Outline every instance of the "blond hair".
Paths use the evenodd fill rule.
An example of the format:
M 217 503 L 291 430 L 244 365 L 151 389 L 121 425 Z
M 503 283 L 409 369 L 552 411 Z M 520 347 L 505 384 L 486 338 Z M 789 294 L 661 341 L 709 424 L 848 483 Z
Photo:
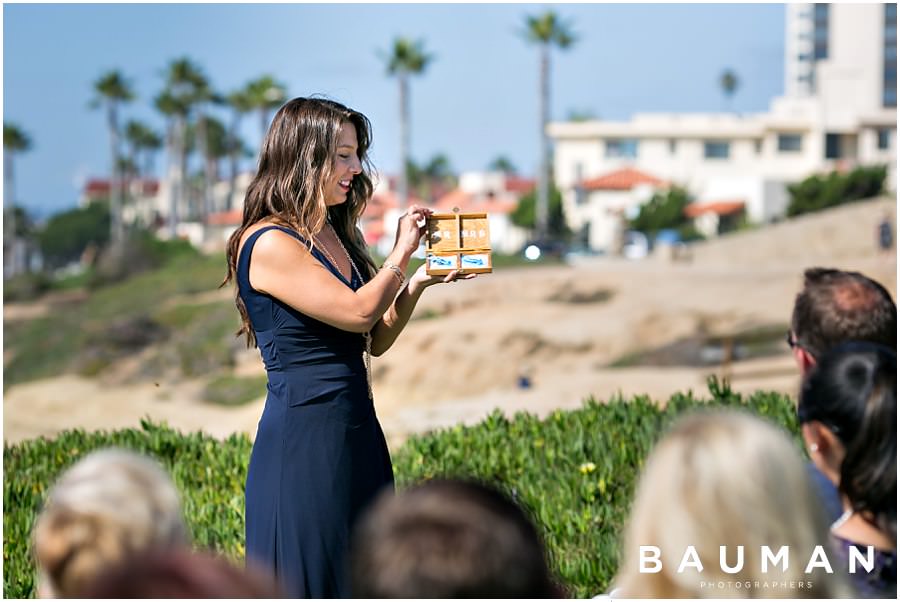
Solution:
M 130 451 L 119 449 L 106 449 L 90 453 L 62 474 L 50 491 L 45 505 L 36 522 L 33 533 L 34 554 L 39 571 L 39 588 L 50 588 L 48 593 L 56 597 L 77 597 L 100 572 L 141 551 L 188 544 L 188 532 L 183 520 L 179 495 L 167 473 L 154 461 Z
M 801 597 L 826 598 L 853 595 L 842 579 L 819 568 L 807 575 L 804 571 L 817 545 L 829 552 L 827 530 L 801 457 L 784 432 L 759 418 L 739 411 L 701 412 L 681 419 L 654 449 L 638 485 L 626 536 L 624 562 L 615 583 L 625 597 L 662 598 L 689 597 Z M 661 571 L 640 573 L 640 546 L 653 546 L 659 549 Z M 769 564 L 768 573 L 763 573 L 763 545 L 776 554 L 782 546 L 788 546 L 789 562 L 784 572 L 781 564 Z M 727 565 L 736 566 L 739 545 L 744 547 L 743 568 L 736 574 L 725 572 L 720 566 L 720 546 L 725 546 Z M 703 566 L 702 572 L 690 566 L 678 571 L 690 545 Z

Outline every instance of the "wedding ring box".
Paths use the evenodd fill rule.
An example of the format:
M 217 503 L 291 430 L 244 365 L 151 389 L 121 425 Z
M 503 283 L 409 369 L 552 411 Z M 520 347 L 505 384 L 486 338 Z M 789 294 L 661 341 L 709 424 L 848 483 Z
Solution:
M 433 214 L 428 218 L 426 226 L 426 274 L 431 275 L 445 275 L 457 269 L 460 274 L 492 272 L 489 220 L 486 213 L 454 213 L 452 214 Z

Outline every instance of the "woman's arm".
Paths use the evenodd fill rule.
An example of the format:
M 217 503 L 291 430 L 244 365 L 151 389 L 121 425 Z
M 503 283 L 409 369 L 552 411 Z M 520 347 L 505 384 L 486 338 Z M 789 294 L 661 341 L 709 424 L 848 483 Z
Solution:
M 402 289 L 394 302 L 384 315 L 382 319 L 376 323 L 372 333 L 372 356 L 379 356 L 391 347 L 407 323 L 423 291 L 431 285 L 443 282 L 452 282 L 459 279 L 473 279 L 477 274 L 471 274 L 461 277 L 454 271 L 444 277 L 437 276 L 433 277 L 426 274 L 424 265 L 422 265 L 411 278 L 407 286 Z
M 339 280 L 306 249 L 305 245 L 286 233 L 275 229 L 261 234 L 254 247 L 249 272 L 250 285 L 258 291 L 269 294 L 304 314 L 346 331 L 362 333 L 371 330 L 392 304 L 398 289 L 398 281 L 392 270 L 381 270 L 367 283 L 355 292 Z M 418 247 L 422 229 L 416 222 L 424 219 L 418 210 L 411 210 L 399 220 L 397 243 L 388 257 L 389 261 L 405 269 L 411 255 Z

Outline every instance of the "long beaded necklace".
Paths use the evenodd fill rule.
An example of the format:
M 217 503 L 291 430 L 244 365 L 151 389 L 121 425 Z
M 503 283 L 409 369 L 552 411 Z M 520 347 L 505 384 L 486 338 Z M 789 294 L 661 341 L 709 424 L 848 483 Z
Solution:
M 372 340 L 371 331 L 367 331 L 363 333 L 365 344 L 364 362 L 366 370 L 368 392 L 370 400 L 374 399 L 372 383 L 371 356 L 371 352 Z M 351 266 L 351 277 L 354 272 L 360 283 L 363 283 L 363 279 L 359 270 L 331 223 L 329 218 L 326 223 Z M 325 245 L 320 243 L 318 246 L 323 253 L 335 268 L 339 270 L 337 262 Z

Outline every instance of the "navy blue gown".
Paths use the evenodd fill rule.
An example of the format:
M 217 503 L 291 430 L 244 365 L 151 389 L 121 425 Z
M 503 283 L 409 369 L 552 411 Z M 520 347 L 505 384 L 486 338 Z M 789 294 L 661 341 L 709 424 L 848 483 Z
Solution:
M 246 553 L 248 563 L 272 569 L 290 597 L 350 597 L 346 554 L 354 520 L 384 487 L 393 487 L 392 469 L 386 442 L 369 396 L 363 355 L 364 341 L 362 334 L 343 331 L 301 313 L 274 298 L 253 289 L 249 282 L 249 263 L 254 245 L 260 234 L 275 227 L 303 241 L 295 231 L 273 225 L 259 229 L 248 237 L 239 255 L 236 276 L 239 293 L 246 306 L 268 376 L 267 397 L 252 450 L 246 485 Z M 353 272 L 350 283 L 315 247 L 312 254 L 346 285 L 356 291 L 363 284 Z

